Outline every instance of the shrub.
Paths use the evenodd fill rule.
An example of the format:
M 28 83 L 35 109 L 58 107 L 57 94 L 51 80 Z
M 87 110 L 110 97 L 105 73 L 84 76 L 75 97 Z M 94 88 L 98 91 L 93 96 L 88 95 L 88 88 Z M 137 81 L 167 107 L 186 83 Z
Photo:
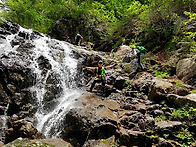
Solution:
M 168 78 L 169 77 L 168 73 L 160 71 L 156 71 L 155 74 L 156 77 L 163 78 Z

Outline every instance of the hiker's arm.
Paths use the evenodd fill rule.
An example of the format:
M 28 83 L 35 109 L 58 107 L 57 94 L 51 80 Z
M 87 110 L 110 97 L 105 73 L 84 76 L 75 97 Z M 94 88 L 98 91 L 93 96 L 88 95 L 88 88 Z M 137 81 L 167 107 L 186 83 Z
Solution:
M 85 67 L 85 69 L 93 71 L 95 70 L 95 67 Z
M 105 67 L 106 70 L 112 68 L 118 64 L 116 63 L 110 66 Z

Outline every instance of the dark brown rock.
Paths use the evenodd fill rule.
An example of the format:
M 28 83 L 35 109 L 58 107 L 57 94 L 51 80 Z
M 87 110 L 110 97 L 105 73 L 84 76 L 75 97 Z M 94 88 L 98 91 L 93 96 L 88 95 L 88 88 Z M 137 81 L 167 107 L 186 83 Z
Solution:
M 88 139 L 94 139 L 107 138 L 115 134 L 117 127 L 118 116 L 113 112 L 119 108 L 119 104 L 114 101 L 108 100 L 102 100 L 98 97 L 93 94 L 91 94 L 85 93 L 79 100 L 75 105 L 80 106 L 80 107 L 72 109 L 67 113 L 66 118 L 64 124 L 65 126 L 64 133 L 62 133 L 62 138 L 67 141 L 72 143 L 72 145 L 77 146 L 84 144 L 84 142 Z
M 12 127 L 7 130 L 6 132 L 5 143 L 8 143 L 20 137 L 25 138 L 29 138 L 33 139 L 44 138 L 44 135 L 42 133 L 38 132 L 38 130 L 34 127 L 32 123 L 27 121 L 23 119 L 24 120 L 20 120 L 13 122 Z
M 128 130 L 121 128 L 120 129 L 118 132 L 119 137 L 119 141 L 121 145 L 130 146 L 136 146 L 140 147 L 147 146 L 152 146 L 152 144 L 150 140 L 145 134 L 144 132 L 141 132 Z

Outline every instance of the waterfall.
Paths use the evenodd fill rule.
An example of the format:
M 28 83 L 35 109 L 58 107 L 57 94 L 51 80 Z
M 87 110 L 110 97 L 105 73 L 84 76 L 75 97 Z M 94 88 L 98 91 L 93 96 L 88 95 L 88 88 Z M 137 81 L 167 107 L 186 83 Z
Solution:
M 1 135 L 0 141 L 4 141 L 5 137 L 5 132 L 7 129 L 6 121 L 7 117 L 7 112 L 9 105 L 9 103 L 8 103 L 5 110 L 4 115 L 1 115 L 0 118 L 1 127 L 0 130 L 0 137 Z
M 72 107 L 72 103 L 81 95 L 81 91 L 77 89 L 76 79 L 77 71 L 77 67 L 78 61 L 71 56 L 72 54 L 71 50 L 67 44 L 65 43 L 48 37 L 43 34 L 39 33 L 20 27 L 19 33 L 12 35 L 8 35 L 6 39 L 8 43 L 4 47 L 4 54 L 11 55 L 17 55 L 21 57 L 28 62 L 28 68 L 30 68 L 35 75 L 34 85 L 30 89 L 32 93 L 35 100 L 34 107 L 38 108 L 35 114 L 35 125 L 39 131 L 43 132 L 46 137 L 58 137 L 58 136 L 63 128 L 63 121 L 65 116 L 68 109 Z M 21 51 L 19 49 L 22 45 L 12 45 L 11 43 L 16 39 L 18 35 L 26 39 L 24 41 L 25 46 L 29 48 Z

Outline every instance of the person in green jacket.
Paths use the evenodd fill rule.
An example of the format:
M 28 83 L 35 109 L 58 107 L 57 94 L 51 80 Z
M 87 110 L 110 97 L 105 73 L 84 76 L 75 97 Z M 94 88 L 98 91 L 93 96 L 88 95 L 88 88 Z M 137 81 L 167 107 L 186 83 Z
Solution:
M 142 71 L 145 70 L 145 69 L 142 63 L 142 59 L 144 56 L 146 52 L 146 49 L 142 46 L 137 46 L 133 45 L 131 48 L 134 55 L 134 56 L 138 58 L 138 63 Z
M 94 87 L 96 83 L 102 83 L 102 94 L 105 95 L 105 87 L 106 81 L 105 76 L 106 78 L 105 71 L 106 70 L 112 68 L 117 64 L 115 64 L 110 66 L 104 67 L 103 66 L 103 62 L 104 61 L 100 60 L 98 62 L 98 67 L 84 67 L 88 70 L 90 70 L 96 73 L 96 76 L 91 86 L 89 91 L 92 92 L 93 88 Z

